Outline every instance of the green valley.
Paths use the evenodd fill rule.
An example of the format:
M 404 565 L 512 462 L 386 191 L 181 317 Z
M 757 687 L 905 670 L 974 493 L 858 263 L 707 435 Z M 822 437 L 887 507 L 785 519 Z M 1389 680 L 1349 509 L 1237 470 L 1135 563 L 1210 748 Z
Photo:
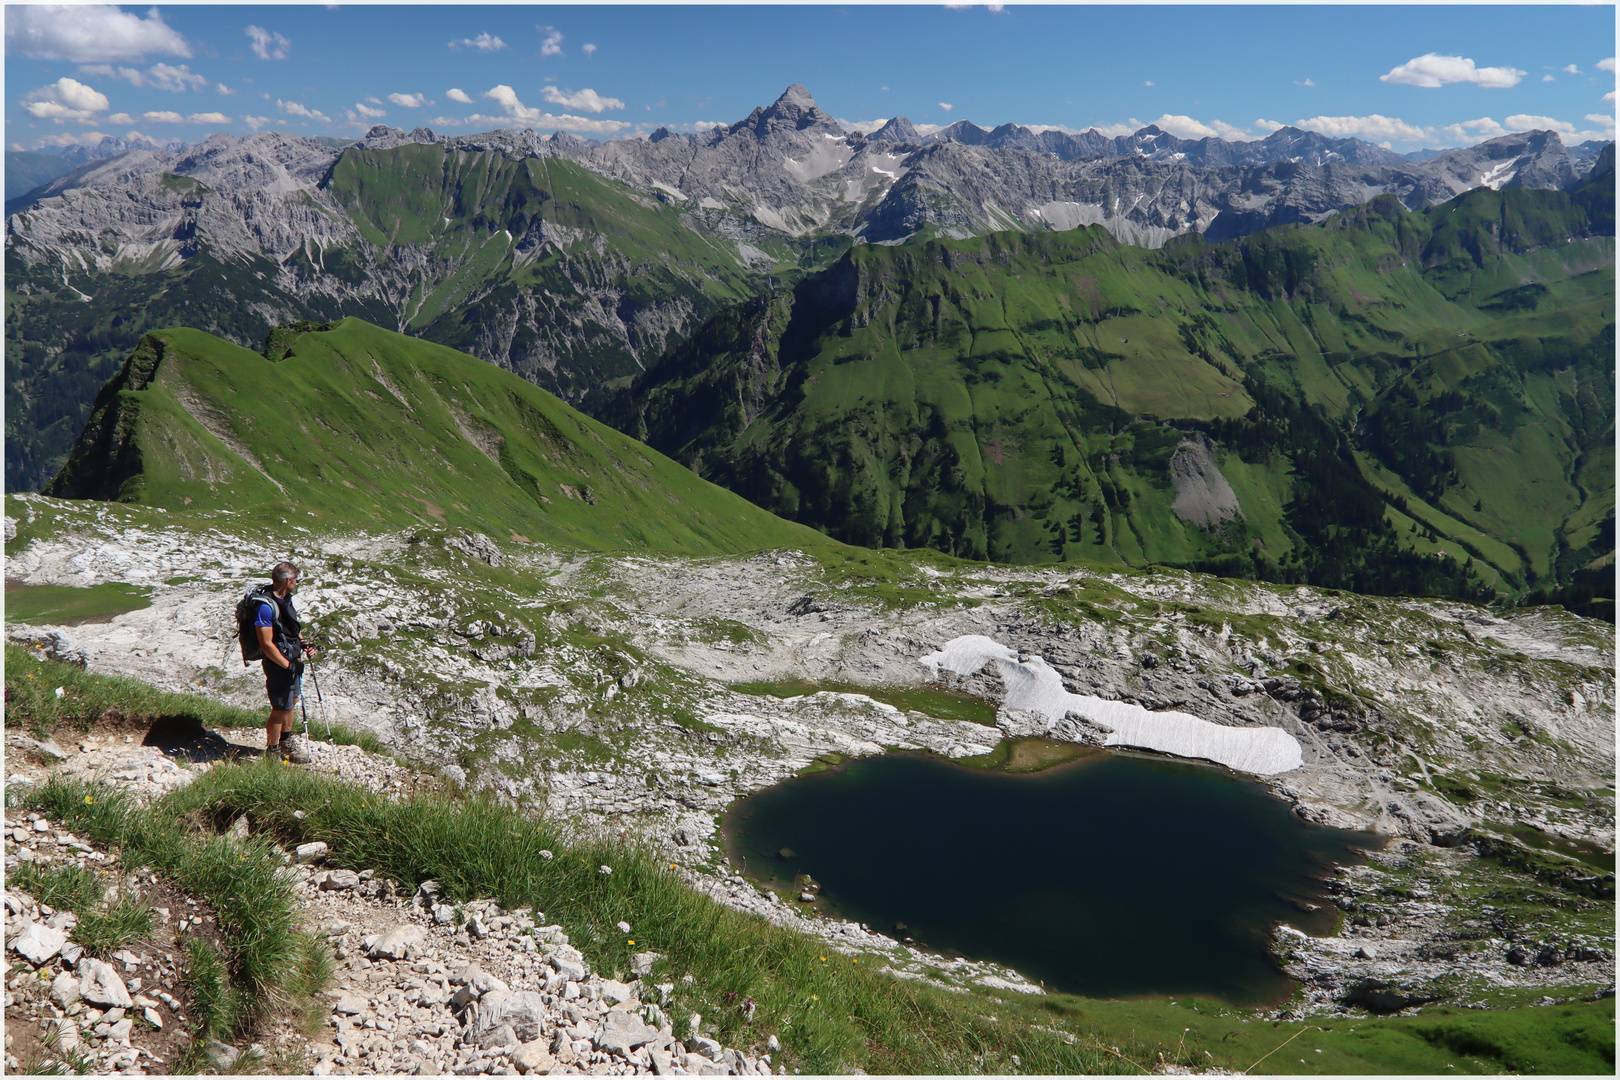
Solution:
M 1566 584 L 1613 561 L 1614 286 L 1613 151 L 1585 183 L 1567 192 L 1482 189 L 1418 214 L 1386 196 L 1313 226 L 1283 227 L 1217 245 L 1182 236 L 1159 251 L 1121 246 L 1099 227 L 1042 235 L 1010 233 L 897 247 L 858 246 L 828 270 L 717 315 L 624 392 L 604 414 L 609 421 L 764 507 L 855 545 L 934 548 L 962 556 L 1025 563 L 1081 558 L 1139 565 L 1153 563 L 1376 593 L 1436 593 L 1480 598 Z

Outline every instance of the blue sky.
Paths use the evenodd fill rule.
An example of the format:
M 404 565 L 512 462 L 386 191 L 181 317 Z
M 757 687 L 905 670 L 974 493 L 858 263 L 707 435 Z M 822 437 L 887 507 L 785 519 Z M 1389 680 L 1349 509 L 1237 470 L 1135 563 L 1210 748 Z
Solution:
M 987 128 L 1005 122 L 1120 133 L 1154 122 L 1184 137 L 1258 138 L 1284 124 L 1390 145 L 1397 150 L 1466 145 L 1513 130 L 1553 127 L 1569 142 L 1614 137 L 1614 6 L 997 6 L 301 6 L 198 5 L 160 7 L 6 7 L 5 134 L 8 148 L 33 148 L 136 132 L 159 141 L 270 129 L 352 139 L 374 123 L 466 133 L 500 127 L 560 128 L 599 138 L 635 137 L 663 125 L 685 132 L 740 119 L 798 81 L 839 121 L 863 128 L 901 114 L 925 129 L 965 118 Z

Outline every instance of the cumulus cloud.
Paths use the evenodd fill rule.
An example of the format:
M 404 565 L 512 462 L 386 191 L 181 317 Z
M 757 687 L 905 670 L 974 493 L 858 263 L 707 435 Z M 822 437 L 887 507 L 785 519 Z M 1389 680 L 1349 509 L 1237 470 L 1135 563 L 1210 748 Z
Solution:
M 1266 132 L 1275 132 L 1287 126 L 1282 123 L 1261 118 L 1254 121 L 1254 126 Z
M 1363 117 L 1346 116 L 1335 117 L 1323 116 L 1298 121 L 1295 126 L 1339 138 L 1356 137 L 1368 140 L 1415 141 L 1429 137 L 1428 129 L 1378 114 L 1371 114 Z
M 1611 90 L 1603 96 L 1602 100 L 1606 102 L 1613 103 L 1616 101 L 1616 92 Z
M 250 24 L 243 32 L 251 39 L 251 50 L 262 60 L 282 60 L 287 58 L 290 41 L 282 35 Z
M 217 83 L 216 88 L 217 92 L 223 96 L 234 96 L 240 92 L 222 83 Z
M 470 48 L 485 52 L 494 52 L 503 50 L 508 47 L 502 39 L 488 33 L 480 33 L 474 38 L 465 38 L 452 41 L 448 43 L 451 49 Z
M 187 117 L 187 122 L 198 124 L 225 124 L 230 122 L 231 118 L 224 114 L 215 111 L 211 112 L 193 113 Z
M 613 109 L 625 109 L 625 104 L 621 99 L 600 96 L 596 91 L 586 88 L 576 93 L 570 91 L 566 92 L 555 86 L 545 86 L 542 92 L 545 99 L 548 103 L 562 106 L 569 109 L 597 114 Z
M 1552 130 L 1562 134 L 1573 134 L 1576 129 L 1572 123 L 1564 122 L 1546 116 L 1523 114 L 1517 114 L 1506 117 L 1505 124 L 1510 131 L 1544 130 Z
M 1144 86 L 1149 87 L 1153 87 L 1158 86 L 1156 82 L 1152 80 L 1144 80 Z
M 151 88 L 175 92 L 183 92 L 188 89 L 202 90 L 209 81 L 205 76 L 191 72 L 188 65 L 174 66 L 159 62 L 145 71 L 130 67 L 117 67 L 108 64 L 90 65 L 81 65 L 79 73 L 109 77 L 126 81 L 139 88 Z
M 588 57 L 594 54 L 599 48 L 595 45 L 590 43 L 586 43 L 581 46 L 581 51 Z
M 134 119 L 130 114 L 123 112 L 111 114 L 107 119 L 110 124 L 129 124 L 134 123 Z
M 1580 75 L 1584 74 L 1576 65 L 1572 63 L 1560 69 L 1569 74 L 1576 75 Z
M 383 117 L 387 115 L 384 110 L 371 108 L 363 103 L 357 103 L 354 110 L 361 116 L 370 119 L 374 119 Z
M 1505 88 L 1515 86 L 1527 73 L 1511 67 L 1477 67 L 1472 59 L 1428 53 L 1400 65 L 1380 77 L 1380 81 L 1426 88 L 1436 88 L 1446 84 L 1473 83 L 1488 88 Z
M 1462 143 L 1470 143 L 1499 137 L 1508 133 L 1507 129 L 1489 116 L 1445 126 L 1439 129 L 1439 134 L 1450 141 Z
M 6 53 L 19 52 L 32 59 L 90 63 L 114 61 L 143 61 L 149 53 L 189 58 L 193 55 L 185 37 L 166 25 L 155 7 L 145 18 L 110 5 L 18 5 L 5 8 Z
M 390 93 L 387 97 L 388 101 L 401 107 L 418 108 L 431 103 L 421 94 Z M 452 91 L 453 94 L 460 91 Z
M 1616 57 L 1611 57 L 1600 61 L 1596 64 L 1597 69 L 1613 73 L 1616 71 Z
M 505 110 L 508 118 L 517 120 L 532 125 L 543 115 L 543 111 L 525 106 L 518 97 L 514 89 L 504 84 L 500 84 L 485 92 L 482 96 L 487 99 L 493 100 Z
M 544 57 L 562 55 L 561 43 L 565 35 L 551 27 L 537 27 L 547 34 L 540 48 L 540 56 Z
M 1145 126 L 1142 122 L 1135 118 L 1131 118 L 1124 122 L 1091 128 L 1106 137 L 1118 137 L 1133 134 Z
M 953 109 L 953 105 L 945 102 L 938 102 L 937 104 L 939 108 L 948 113 Z
M 154 123 L 183 123 L 186 119 L 179 112 L 164 110 L 166 111 L 147 111 L 141 115 L 144 120 Z
M 1550 82 L 1554 82 L 1556 81 L 1555 77 L 1549 74 L 1542 77 L 1542 81 L 1545 83 Z
M 90 131 L 78 135 L 63 133 L 44 136 L 34 140 L 34 148 L 51 147 L 63 147 L 79 145 L 93 146 L 108 136 L 99 131 Z M 21 150 L 22 146 L 14 144 L 14 148 Z
M 449 100 L 463 104 L 473 104 L 474 101 L 472 97 L 458 88 L 452 88 L 447 91 L 446 96 Z
M 53 120 L 59 123 L 69 121 L 88 122 L 97 113 L 105 111 L 110 107 L 106 96 L 87 85 L 69 77 L 62 77 L 55 82 L 35 90 L 24 96 L 23 101 L 27 112 L 36 118 Z
M 290 115 L 297 116 L 330 124 L 330 119 L 320 111 L 311 109 L 298 102 L 276 99 L 276 105 L 281 111 Z
M 1317 84 L 1310 78 L 1308 77 L 1301 81 L 1296 81 L 1295 84 L 1304 87 L 1315 87 Z
M 260 116 L 246 115 L 241 118 L 242 122 L 248 125 L 256 131 L 272 123 L 274 118 L 264 116 Z

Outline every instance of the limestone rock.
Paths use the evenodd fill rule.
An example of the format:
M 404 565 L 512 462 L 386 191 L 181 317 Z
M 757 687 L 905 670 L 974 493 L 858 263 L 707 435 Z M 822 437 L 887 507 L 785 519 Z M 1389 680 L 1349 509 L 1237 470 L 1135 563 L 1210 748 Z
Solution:
M 121 977 L 112 967 L 101 961 L 86 956 L 79 961 L 76 971 L 80 980 L 80 994 L 88 1003 L 128 1009 L 133 1003 Z
M 376 941 L 366 946 L 366 954 L 370 959 L 402 960 L 410 958 L 424 949 L 426 942 L 426 934 L 422 927 L 411 923 L 395 925 L 378 937 Z
M 13 949 L 36 966 L 44 963 L 59 952 L 69 936 L 61 930 L 43 924 L 30 922 L 12 942 Z
M 637 1013 L 621 1010 L 613 1010 L 608 1013 L 591 1039 L 598 1049 L 626 1057 L 636 1048 L 664 1038 L 658 1030 L 646 1024 Z

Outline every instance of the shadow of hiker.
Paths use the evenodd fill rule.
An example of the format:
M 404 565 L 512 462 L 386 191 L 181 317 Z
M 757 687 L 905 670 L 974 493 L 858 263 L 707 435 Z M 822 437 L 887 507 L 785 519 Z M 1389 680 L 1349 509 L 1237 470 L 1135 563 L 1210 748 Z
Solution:
M 263 756 L 265 749 L 232 743 L 191 717 L 169 715 L 156 718 L 141 745 L 156 747 L 167 757 L 201 763 Z

